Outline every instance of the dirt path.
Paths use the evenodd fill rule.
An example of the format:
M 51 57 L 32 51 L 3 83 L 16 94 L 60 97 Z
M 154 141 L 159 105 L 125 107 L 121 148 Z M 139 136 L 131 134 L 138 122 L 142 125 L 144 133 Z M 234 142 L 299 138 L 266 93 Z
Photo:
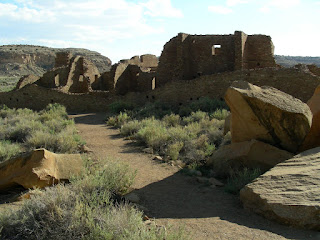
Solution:
M 154 161 L 151 155 L 142 153 L 140 148 L 136 146 L 131 142 L 120 137 L 118 130 L 108 127 L 104 123 L 104 114 L 94 114 L 71 115 L 75 120 L 77 128 L 91 150 L 99 157 L 108 157 L 115 158 L 127 163 L 133 168 L 137 170 L 136 180 L 134 185 L 135 191 L 141 198 L 141 204 L 148 209 L 148 215 L 155 218 L 157 223 L 166 225 L 179 226 L 183 226 L 191 235 L 193 239 L 226 239 L 230 240 L 251 239 L 259 240 L 268 239 L 320 239 L 320 233 L 312 231 L 299 230 L 280 225 L 267 220 L 242 208 L 238 197 L 232 195 L 224 192 L 222 188 L 211 188 L 197 183 L 194 177 L 189 177 L 178 173 L 178 168 Z

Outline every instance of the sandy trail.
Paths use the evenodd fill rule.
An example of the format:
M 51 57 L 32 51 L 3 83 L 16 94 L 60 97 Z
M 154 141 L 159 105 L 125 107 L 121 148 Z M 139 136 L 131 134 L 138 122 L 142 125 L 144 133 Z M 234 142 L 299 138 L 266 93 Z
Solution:
M 133 187 L 141 199 L 141 204 L 148 209 L 147 214 L 156 219 L 157 223 L 166 225 L 177 226 L 183 226 L 191 235 L 193 239 L 229 239 L 227 240 L 254 239 L 258 240 L 267 239 L 320 239 L 320 233 L 312 231 L 300 230 L 280 225 L 267 220 L 242 208 L 238 197 L 232 195 L 224 192 L 222 188 L 212 188 L 196 182 L 195 178 L 178 173 L 179 169 L 164 163 L 160 163 L 153 160 L 151 154 L 142 153 L 141 148 L 132 143 L 131 141 L 123 139 L 119 134 L 119 130 L 108 127 L 104 124 L 104 119 L 105 115 L 100 113 L 93 113 L 89 114 L 76 114 L 71 116 L 75 120 L 77 129 L 95 155 L 102 158 L 107 157 L 115 158 L 128 164 L 133 168 L 137 170 L 137 175 Z

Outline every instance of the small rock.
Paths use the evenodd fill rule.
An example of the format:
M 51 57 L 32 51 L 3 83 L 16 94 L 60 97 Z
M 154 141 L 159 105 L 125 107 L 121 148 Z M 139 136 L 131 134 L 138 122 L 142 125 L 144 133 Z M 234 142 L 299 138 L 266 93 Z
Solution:
M 203 176 L 202 175 L 201 171 L 195 171 L 195 175 L 199 177 Z
M 202 177 L 197 177 L 196 180 L 200 183 L 208 183 L 208 178 Z
M 175 163 L 175 165 L 179 167 L 179 168 L 183 168 L 187 165 L 181 160 L 176 160 Z
M 220 181 L 214 178 L 209 178 L 208 181 L 210 183 L 214 186 L 216 186 L 221 187 L 225 185 Z
M 80 145 L 79 149 L 80 147 L 79 151 L 80 150 L 81 153 L 87 153 L 94 152 L 92 150 L 85 145 Z
M 158 161 L 163 161 L 163 158 L 160 156 L 156 156 L 152 159 Z
M 144 151 L 142 152 L 149 154 L 153 154 L 153 149 L 151 148 L 146 148 L 142 150 Z
M 152 223 L 153 222 L 149 220 L 145 220 L 144 223 L 146 225 L 151 225 Z
M 135 203 L 139 203 L 140 201 L 140 196 L 139 198 L 138 194 L 132 192 L 124 196 L 125 199 L 130 202 Z

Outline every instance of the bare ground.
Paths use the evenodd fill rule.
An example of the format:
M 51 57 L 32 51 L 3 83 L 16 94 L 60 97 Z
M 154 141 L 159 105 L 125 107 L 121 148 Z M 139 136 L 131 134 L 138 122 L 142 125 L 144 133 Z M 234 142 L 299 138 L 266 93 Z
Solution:
M 142 148 L 121 137 L 118 130 L 108 127 L 104 123 L 105 114 L 95 113 L 70 116 L 75 119 L 77 128 L 89 147 L 97 157 L 102 158 L 108 157 L 117 159 L 130 165 L 132 168 L 137 170 L 137 176 L 133 187 L 135 192 L 140 196 L 142 205 L 147 209 L 146 214 L 150 217 L 154 218 L 158 224 L 175 227 L 184 227 L 187 232 L 190 232 L 191 239 L 226 239 L 230 240 L 251 239 L 261 240 L 266 239 L 297 239 L 301 240 L 314 239 L 320 239 L 319 232 L 295 229 L 275 223 L 265 219 L 242 208 L 241 203 L 238 197 L 227 193 L 221 188 L 212 188 L 197 183 L 194 177 L 186 176 L 178 172 L 179 168 L 152 160 L 153 155 L 141 153 Z

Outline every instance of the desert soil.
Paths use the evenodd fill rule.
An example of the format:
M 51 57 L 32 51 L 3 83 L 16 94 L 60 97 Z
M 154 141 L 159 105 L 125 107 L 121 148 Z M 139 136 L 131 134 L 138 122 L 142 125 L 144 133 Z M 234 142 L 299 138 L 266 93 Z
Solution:
M 75 121 L 80 134 L 86 142 L 87 146 L 92 150 L 94 155 L 102 159 L 111 158 L 126 163 L 132 168 L 137 170 L 137 175 L 133 187 L 135 192 L 140 198 L 140 204 L 147 209 L 146 214 L 155 220 L 157 224 L 174 227 L 183 227 L 186 231 L 190 233 L 191 239 L 222 239 L 234 240 L 246 239 L 255 240 L 272 239 L 320 239 L 320 233 L 313 231 L 301 230 L 285 226 L 272 222 L 261 217 L 242 208 L 241 203 L 238 197 L 225 192 L 222 188 L 214 188 L 198 183 L 195 177 L 187 176 L 179 173 L 179 168 L 153 160 L 153 155 L 141 152 L 143 148 L 138 146 L 131 141 L 123 139 L 119 134 L 119 130 L 106 126 L 104 122 L 105 114 L 99 113 L 93 113 L 89 114 L 76 114 L 70 115 Z

